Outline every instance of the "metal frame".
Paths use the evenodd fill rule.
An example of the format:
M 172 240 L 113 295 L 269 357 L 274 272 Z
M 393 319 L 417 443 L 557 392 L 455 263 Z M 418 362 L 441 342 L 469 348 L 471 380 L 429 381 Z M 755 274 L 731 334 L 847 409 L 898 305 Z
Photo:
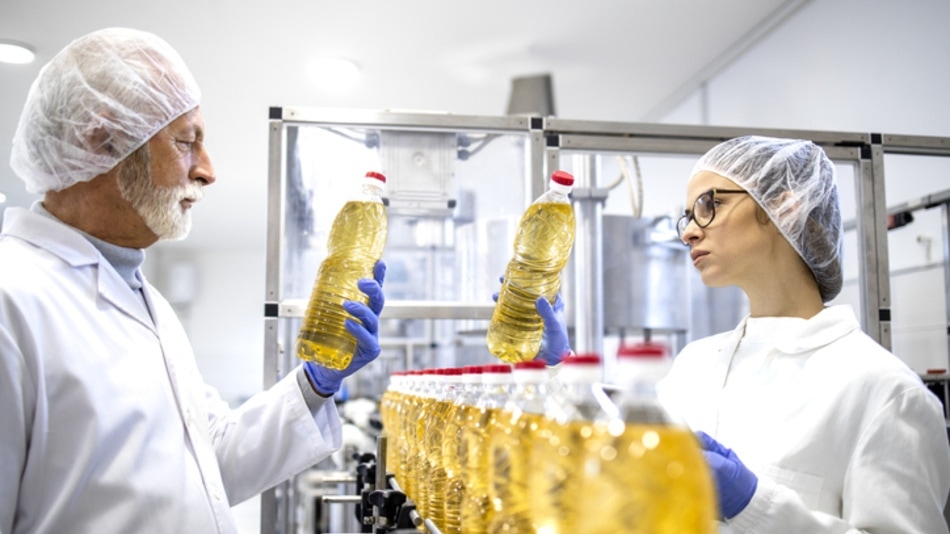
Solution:
M 490 117 L 429 113 L 412 113 L 287 107 L 271 109 L 269 128 L 269 176 L 265 319 L 264 388 L 272 386 L 281 376 L 282 361 L 288 357 L 280 346 L 280 321 L 285 318 L 302 316 L 304 303 L 281 299 L 282 280 L 284 187 L 286 127 L 304 124 L 370 127 L 407 130 L 524 132 L 528 137 L 526 197 L 528 202 L 540 195 L 550 172 L 560 167 L 562 156 L 619 151 L 630 154 L 671 154 L 700 155 L 717 143 L 735 137 L 748 134 L 809 139 L 822 146 L 833 161 L 854 164 L 858 240 L 864 250 L 859 263 L 862 329 L 882 345 L 890 350 L 890 288 L 885 219 L 884 160 L 885 153 L 950 156 L 950 138 L 845 132 L 584 121 L 524 116 Z M 575 263 L 577 311 L 575 349 L 602 352 L 603 326 L 602 252 L 600 231 L 601 208 L 606 195 L 591 164 L 578 173 L 574 192 L 578 229 L 575 251 L 590 261 Z M 448 303 L 388 302 L 383 316 L 430 319 L 487 319 L 492 307 L 458 302 Z M 279 503 L 281 495 L 292 496 L 293 489 L 289 481 L 262 496 L 262 533 L 291 533 L 293 516 L 289 502 Z M 944 235 L 945 258 L 950 252 L 950 230 Z M 943 211 L 950 229 L 950 215 Z M 950 304 L 946 318 L 950 325 Z
M 883 149 L 880 144 L 872 145 L 872 135 L 866 133 L 746 128 L 557 120 L 551 119 L 545 124 L 550 146 L 555 145 L 564 151 L 591 152 L 608 152 L 700 155 L 720 142 L 740 135 L 757 135 L 809 139 L 822 146 L 833 161 L 853 163 L 856 169 L 856 193 L 862 219 L 858 225 L 859 241 L 865 246 L 860 265 L 862 307 L 861 324 L 865 332 L 888 349 L 891 345 L 890 330 L 890 309 L 886 231 L 884 227 L 884 194 Z M 575 276 L 579 291 L 588 291 L 597 284 L 596 274 L 583 272 L 583 266 L 575 264 Z M 575 320 L 579 332 L 596 331 L 597 314 L 579 313 Z M 578 338 L 577 343 L 589 344 L 596 348 L 598 342 Z M 582 223 L 579 212 L 578 228 L 583 228 L 586 223 Z M 548 163 L 558 161 L 553 156 Z M 927 146 L 940 145 L 932 142 Z
M 295 107 L 270 108 L 269 132 L 267 246 L 264 316 L 265 331 L 264 348 L 264 389 L 272 386 L 290 369 L 292 356 L 281 345 L 281 327 L 285 318 L 302 317 L 306 302 L 282 298 L 283 272 L 281 262 L 286 252 L 284 218 L 286 190 L 285 175 L 287 171 L 287 128 L 302 125 L 338 126 L 425 131 L 477 131 L 509 134 L 522 133 L 527 138 L 526 165 L 531 178 L 526 186 L 526 199 L 533 199 L 532 192 L 545 184 L 541 162 L 543 158 L 543 118 L 526 116 L 492 117 L 457 115 L 438 113 L 412 113 Z M 389 301 L 384 311 L 385 318 L 450 319 L 490 319 L 492 308 L 480 303 Z M 296 487 L 292 479 L 261 495 L 261 532 L 287 534 L 295 533 L 295 520 L 292 508 Z

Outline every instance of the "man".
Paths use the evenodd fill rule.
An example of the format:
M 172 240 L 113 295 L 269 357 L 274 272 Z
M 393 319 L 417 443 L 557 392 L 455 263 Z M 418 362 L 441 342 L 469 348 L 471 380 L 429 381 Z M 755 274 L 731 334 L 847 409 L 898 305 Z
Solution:
M 377 263 L 374 280 L 362 280 L 358 287 L 369 296 L 369 306 L 350 302 L 346 308 L 357 319 L 346 326 L 359 342 L 351 366 L 339 372 L 308 363 L 233 411 L 201 380 L 188 339 L 169 304 L 145 279 L 140 270 L 146 248 L 162 239 L 181 239 L 190 231 L 190 210 L 216 178 L 206 147 L 197 85 L 178 54 L 157 36 L 134 30 L 108 28 L 73 41 L 41 70 L 29 93 L 14 140 L 11 165 L 30 191 L 44 196 L 29 210 L 14 207 L 5 211 L 0 246 L 0 532 L 116 532 L 197 533 L 237 531 L 229 508 L 324 459 L 341 445 L 341 425 L 331 398 L 343 379 L 378 356 L 377 321 L 384 299 L 381 287 L 386 265 Z

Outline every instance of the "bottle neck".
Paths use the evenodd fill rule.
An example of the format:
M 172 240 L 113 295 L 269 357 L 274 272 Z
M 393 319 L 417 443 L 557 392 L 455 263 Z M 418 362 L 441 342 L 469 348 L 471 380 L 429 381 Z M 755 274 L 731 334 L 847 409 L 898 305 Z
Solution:
M 573 185 L 566 185 L 560 184 L 552 180 L 549 183 L 549 192 L 553 195 L 557 195 L 567 197 L 573 189 Z
M 369 180 L 362 185 L 362 193 L 364 197 L 370 198 L 375 200 L 379 199 L 380 203 L 383 193 L 383 189 L 380 183 L 376 180 Z

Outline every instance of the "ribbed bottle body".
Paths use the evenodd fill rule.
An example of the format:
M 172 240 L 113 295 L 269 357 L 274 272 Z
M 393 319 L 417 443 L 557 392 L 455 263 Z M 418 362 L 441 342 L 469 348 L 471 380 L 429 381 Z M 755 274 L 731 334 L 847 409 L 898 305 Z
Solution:
M 368 297 L 357 288 L 357 281 L 362 278 L 373 278 L 373 268 L 382 255 L 385 246 L 388 230 L 388 222 L 385 206 L 377 199 L 360 199 L 347 202 L 334 219 L 328 239 L 328 255 L 320 265 L 297 339 L 296 353 L 298 358 L 316 362 L 331 369 L 344 369 L 349 365 L 356 347 L 356 340 L 344 327 L 345 319 L 352 317 L 343 309 L 343 302 L 349 300 L 367 303 Z
M 507 266 L 498 298 L 489 326 L 486 340 L 489 351 L 502 360 L 511 363 L 531 360 L 538 354 L 543 332 L 543 324 L 536 307 L 536 300 L 542 296 L 552 303 L 560 290 L 560 275 L 570 257 L 576 233 L 574 211 L 566 195 L 552 189 L 529 206 L 520 221 L 515 239 L 513 255 Z

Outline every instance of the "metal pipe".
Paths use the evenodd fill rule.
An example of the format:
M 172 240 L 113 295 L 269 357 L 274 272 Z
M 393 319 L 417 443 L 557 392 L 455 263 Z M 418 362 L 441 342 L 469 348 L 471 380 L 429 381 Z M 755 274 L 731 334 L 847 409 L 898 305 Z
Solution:
M 352 495 L 321 495 L 320 500 L 326 503 L 360 503 L 362 500 L 362 496 Z
M 388 444 L 388 437 L 387 433 L 384 429 L 377 438 L 376 466 L 375 489 L 385 489 L 386 483 L 386 460 Z
M 603 356 L 603 333 L 604 329 L 603 304 L 602 213 L 602 204 L 607 192 L 597 188 L 598 178 L 594 155 L 576 155 L 574 159 L 575 188 L 572 195 L 575 206 L 577 229 L 574 247 L 574 267 L 575 331 L 574 350 L 579 353 L 595 353 Z

